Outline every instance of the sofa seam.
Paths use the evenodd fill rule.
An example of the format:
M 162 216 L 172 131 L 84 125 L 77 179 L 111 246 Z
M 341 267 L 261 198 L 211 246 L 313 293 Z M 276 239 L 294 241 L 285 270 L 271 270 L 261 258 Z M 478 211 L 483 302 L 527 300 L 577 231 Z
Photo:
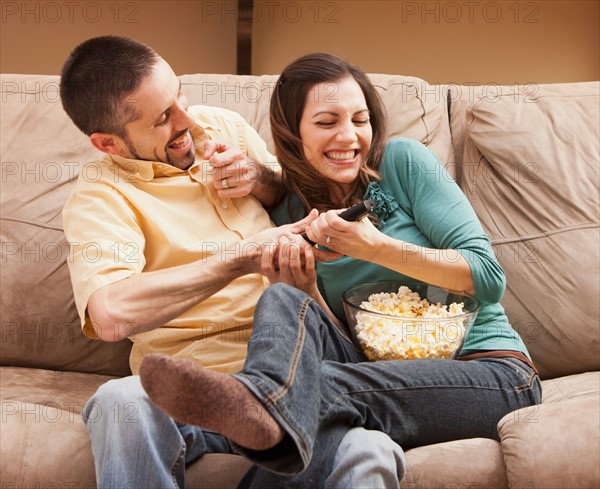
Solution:
M 529 234 L 522 236 L 508 238 L 490 239 L 493 245 L 527 241 L 543 238 L 547 238 L 554 235 L 571 231 L 575 231 L 585 229 L 592 229 L 600 227 L 600 222 L 589 222 L 591 223 L 580 224 L 558 228 L 533 234 Z
M 0 221 L 4 221 L 15 222 L 22 224 L 27 224 L 53 230 L 60 231 L 65 231 L 62 227 L 45 223 L 39 221 L 19 218 L 7 216 L 0 217 Z
M 420 118 L 421 121 L 425 130 L 425 141 L 422 143 L 426 146 L 428 146 L 430 142 L 431 134 L 426 122 L 425 117 L 427 113 L 423 100 L 420 93 L 418 86 L 414 97 L 419 101 L 422 111 Z M 399 85 L 404 86 L 409 86 L 415 82 L 398 82 L 396 83 L 392 83 L 391 86 L 395 86 Z M 372 85 L 387 92 L 389 91 L 388 88 L 378 85 Z

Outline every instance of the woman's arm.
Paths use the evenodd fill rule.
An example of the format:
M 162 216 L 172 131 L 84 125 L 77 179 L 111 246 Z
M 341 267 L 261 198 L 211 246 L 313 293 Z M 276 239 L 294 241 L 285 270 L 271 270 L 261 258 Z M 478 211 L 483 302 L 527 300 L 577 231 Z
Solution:
M 382 188 L 396 199 L 398 207 L 394 212 L 395 223 L 384 227 L 385 235 L 367 220 L 356 223 L 349 223 L 339 218 L 336 211 L 329 211 L 311 224 L 309 238 L 346 255 L 380 265 L 407 276 L 451 290 L 471 294 L 488 302 L 498 302 L 502 296 L 505 286 L 504 273 L 493 253 L 490 242 L 469 202 L 441 164 L 427 148 L 415 141 L 400 139 L 390 143 L 382 164 Z M 405 241 L 407 235 L 412 242 Z
M 388 236 L 379 231 L 367 218 L 355 223 L 344 221 L 337 216 L 338 211 L 328 211 L 312 224 L 310 238 L 318 243 L 335 250 L 336 252 L 385 267 L 412 278 L 456 292 L 474 295 L 475 291 L 470 267 L 467 261 L 456 249 L 437 249 L 419 246 Z

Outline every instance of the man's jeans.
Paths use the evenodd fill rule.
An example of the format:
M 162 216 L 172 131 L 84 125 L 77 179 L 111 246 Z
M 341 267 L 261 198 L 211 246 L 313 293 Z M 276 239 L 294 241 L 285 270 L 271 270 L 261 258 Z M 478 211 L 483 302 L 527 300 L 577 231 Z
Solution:
M 314 301 L 300 291 L 284 284 L 275 284 L 267 289 L 257 305 L 253 332 L 244 369 L 236 377 L 248 387 L 282 426 L 286 434 L 282 442 L 269 450 L 257 451 L 234 447 L 260 467 L 251 483 L 253 487 L 264 489 L 274 487 L 321 487 L 331 469 L 338 445 L 347 431 L 354 426 L 383 431 L 404 448 L 472 437 L 498 438 L 496 424 L 507 412 L 541 402 L 540 380 L 528 365 L 514 358 L 486 358 L 467 361 L 435 359 L 423 360 L 367 362 Z
M 82 415 L 90 434 L 95 461 L 97 486 L 102 489 L 160 489 L 185 488 L 185 465 L 206 453 L 231 453 L 231 447 L 228 441 L 218 434 L 193 426 L 178 424 L 153 404 L 143 389 L 138 376 L 132 376 L 104 383 L 85 406 Z M 343 440 L 331 471 L 324 484 L 331 488 L 347 489 L 355 487 L 397 489 L 406 465 L 403 450 L 382 433 L 369 431 L 359 428 L 348 432 Z M 206 481 L 206 488 L 215 485 L 210 481 Z

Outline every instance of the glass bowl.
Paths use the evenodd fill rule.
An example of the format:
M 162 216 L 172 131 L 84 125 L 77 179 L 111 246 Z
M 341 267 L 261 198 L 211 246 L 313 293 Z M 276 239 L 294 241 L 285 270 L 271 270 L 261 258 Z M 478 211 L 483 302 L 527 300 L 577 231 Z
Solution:
M 454 293 L 436 286 L 415 282 L 402 282 L 382 281 L 357 285 L 345 291 L 342 296 L 344 310 L 350 331 L 356 344 L 361 347 L 366 357 L 371 361 L 384 360 L 405 360 L 427 358 L 455 359 L 462 347 L 466 333 L 476 318 L 480 305 L 479 301 L 474 297 Z M 431 317 L 417 317 L 421 315 Z

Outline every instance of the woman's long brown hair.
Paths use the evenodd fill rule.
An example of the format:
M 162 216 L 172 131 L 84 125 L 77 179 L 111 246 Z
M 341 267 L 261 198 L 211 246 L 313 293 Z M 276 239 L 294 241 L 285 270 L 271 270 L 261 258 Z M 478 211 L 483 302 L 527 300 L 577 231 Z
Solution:
M 346 207 L 362 198 L 370 180 L 381 180 L 378 171 L 385 146 L 386 132 L 386 114 L 379 96 L 365 73 L 357 67 L 338 57 L 327 53 L 315 53 L 301 57 L 286 67 L 280 75 L 270 102 L 270 120 L 276 155 L 283 170 L 285 184 L 289 192 L 297 195 L 307 211 L 315 207 L 320 211 Z M 308 94 L 315 85 L 323 83 L 335 83 L 350 77 L 356 81 L 364 94 L 368 109 L 373 134 L 371 147 L 365 158 L 353 187 L 341 201 L 335 201 L 329 188 L 336 185 L 336 181 L 319 173 L 305 158 L 299 129 Z

